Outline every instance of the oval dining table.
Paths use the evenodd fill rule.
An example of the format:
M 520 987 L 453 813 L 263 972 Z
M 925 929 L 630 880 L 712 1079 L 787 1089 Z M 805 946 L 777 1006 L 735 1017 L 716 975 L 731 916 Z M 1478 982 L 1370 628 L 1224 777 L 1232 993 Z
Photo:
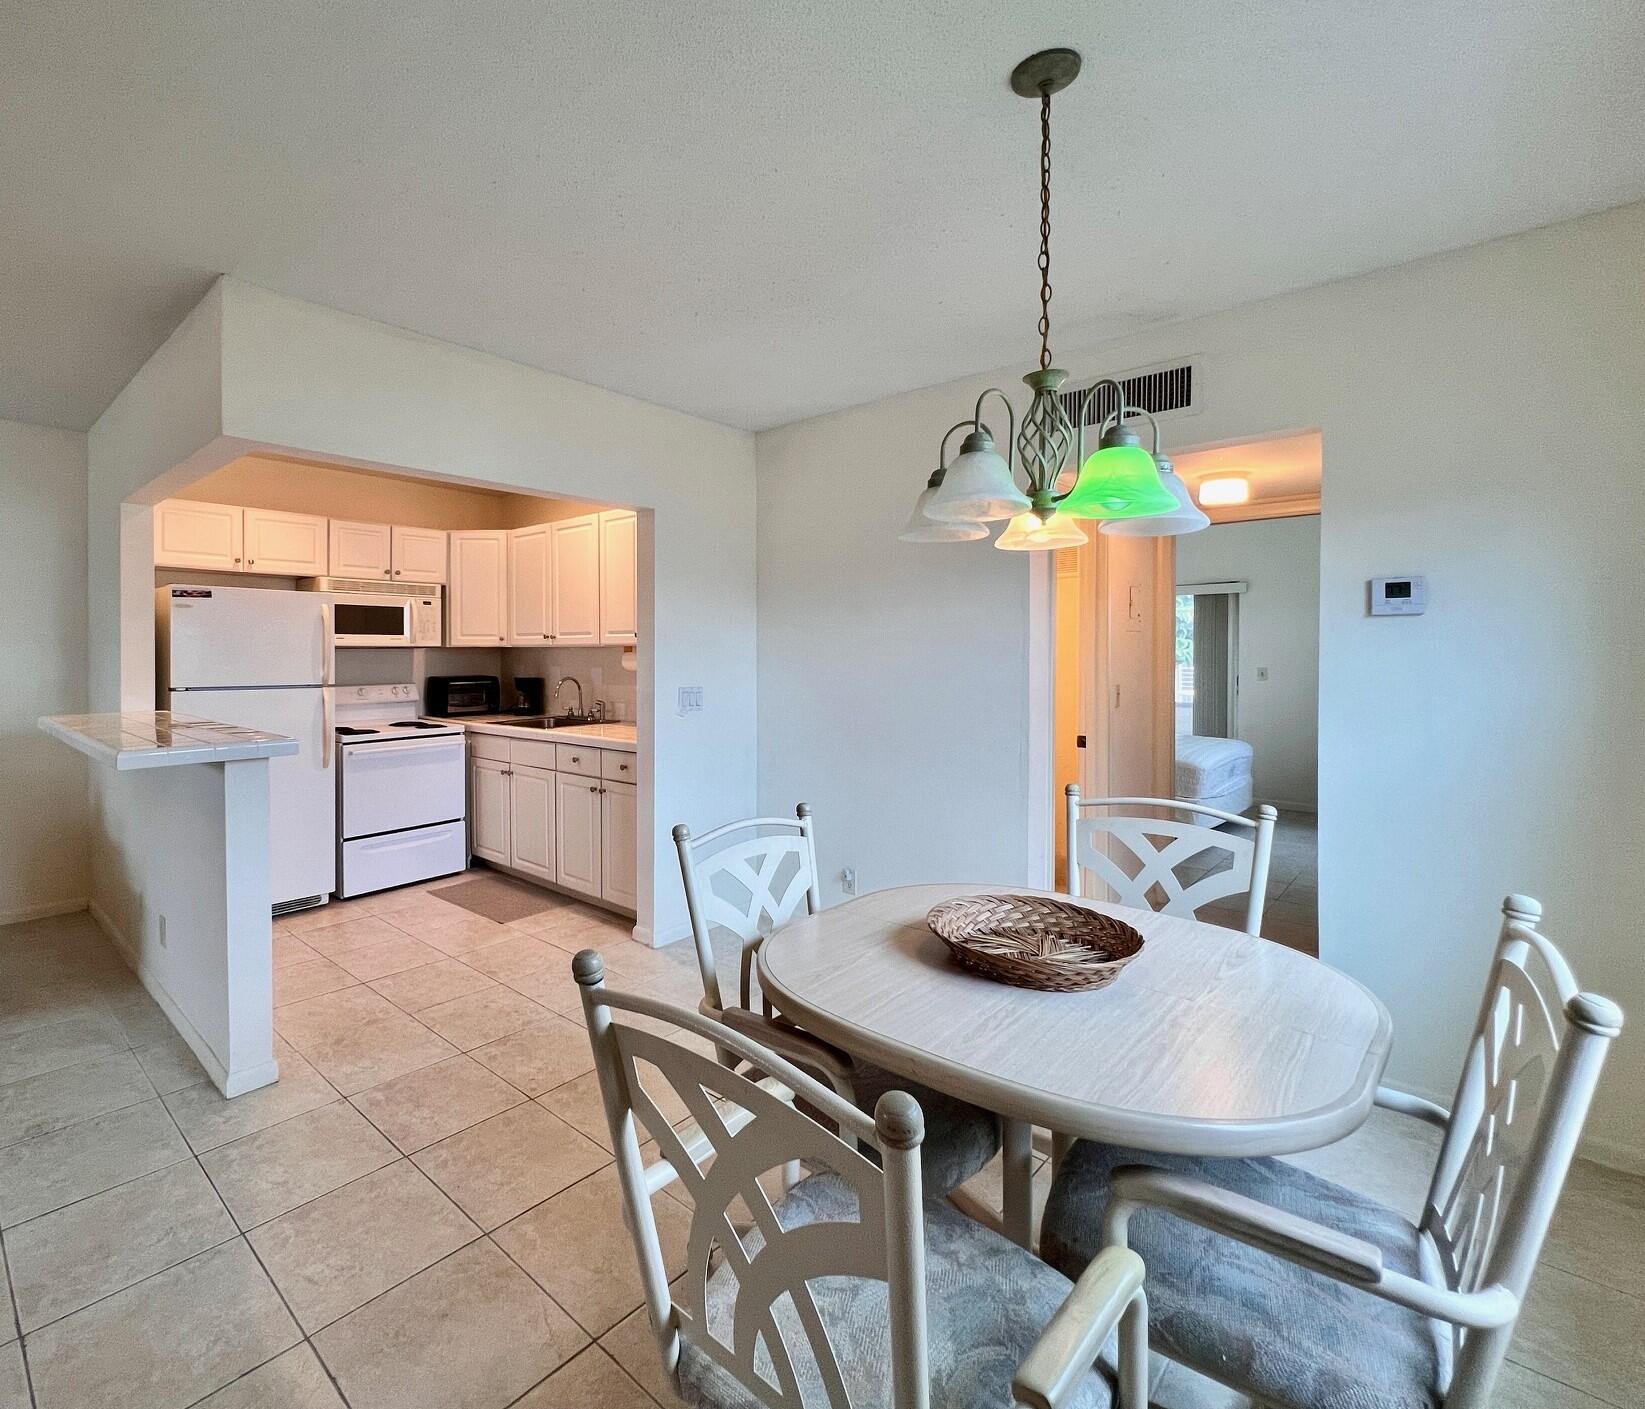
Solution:
M 960 967 L 926 923 L 927 911 L 940 901 L 999 888 L 944 883 L 881 890 L 789 922 L 760 945 L 757 962 L 762 989 L 785 1018 L 845 1051 L 999 1114 L 1005 1122 L 1004 1229 L 1023 1246 L 1031 1245 L 1032 1128 L 1159 1152 L 1216 1157 L 1279 1155 L 1317 1148 L 1350 1135 L 1367 1117 L 1388 1055 L 1392 1023 L 1383 1003 L 1356 981 L 1314 958 L 1239 931 L 1100 901 L 1058 897 L 1121 918 L 1145 937 L 1142 951 L 1103 990 L 1055 994 L 1006 985 Z

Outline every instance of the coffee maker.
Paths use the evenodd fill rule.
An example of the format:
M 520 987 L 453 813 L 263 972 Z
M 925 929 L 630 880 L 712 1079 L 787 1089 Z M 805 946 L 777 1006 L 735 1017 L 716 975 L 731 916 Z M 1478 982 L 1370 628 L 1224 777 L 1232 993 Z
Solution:
M 513 677 L 512 684 L 514 698 L 511 711 L 527 716 L 541 716 L 546 714 L 547 706 L 546 681 L 544 677 Z

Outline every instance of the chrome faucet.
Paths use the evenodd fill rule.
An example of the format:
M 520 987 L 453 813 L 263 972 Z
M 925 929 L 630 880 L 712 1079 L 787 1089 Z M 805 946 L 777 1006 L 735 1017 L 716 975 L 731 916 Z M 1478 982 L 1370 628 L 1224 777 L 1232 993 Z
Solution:
M 579 717 L 583 715 L 583 689 L 579 681 L 574 677 L 567 675 L 561 677 L 556 684 L 550 703 L 550 712 L 552 713 L 563 689 L 567 683 L 575 686 L 577 690 L 577 703 L 574 712 Z

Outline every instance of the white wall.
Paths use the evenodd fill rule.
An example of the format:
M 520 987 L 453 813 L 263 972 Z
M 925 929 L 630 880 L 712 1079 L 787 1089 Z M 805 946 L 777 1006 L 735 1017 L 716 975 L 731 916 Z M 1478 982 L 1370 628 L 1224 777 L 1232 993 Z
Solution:
M 680 820 L 701 828 L 753 808 L 755 792 L 753 436 L 539 371 L 224 279 L 129 385 L 91 432 L 92 662 L 101 700 L 146 707 L 152 696 L 152 559 L 149 510 L 121 504 L 138 497 L 150 504 L 245 453 L 282 453 L 454 478 L 487 488 L 561 494 L 575 499 L 640 507 L 640 562 L 653 564 L 655 585 L 641 568 L 641 632 L 653 650 L 641 651 L 637 690 L 639 724 L 654 743 L 655 777 L 647 776 L 642 752 L 641 800 L 653 802 L 649 829 L 641 828 L 640 916 L 655 911 L 659 939 L 685 934 L 684 905 L 667 829 Z M 703 685 L 706 709 L 683 718 L 673 710 L 677 687 Z M 120 857 L 102 857 L 96 885 L 123 874 Z M 125 522 L 123 556 L 116 526 Z
M 1288 807 L 1314 809 L 1317 795 L 1320 519 L 1316 516 L 1218 524 L 1176 540 L 1177 582 L 1190 583 L 1242 580 L 1249 584 L 1237 603 L 1239 688 L 1236 736 L 1252 745 L 1255 800 Z M 1268 679 L 1257 679 L 1258 668 L 1267 668 Z
M 1379 993 L 1395 1017 L 1392 1078 L 1448 1098 L 1506 891 L 1538 895 L 1585 984 L 1645 1013 L 1645 972 L 1634 931 L 1645 904 L 1645 732 L 1639 726 L 1645 681 L 1645 489 L 1645 279 L 1645 205 L 1637 205 L 1059 356 L 1075 375 L 1118 372 L 1192 354 L 1201 360 L 1202 410 L 1166 425 L 1168 443 L 1204 444 L 1320 426 L 1326 448 L 1321 553 L 1321 952 Z M 985 545 L 902 546 L 894 533 L 932 465 L 941 431 L 967 412 L 980 380 L 895 398 L 760 435 L 761 798 L 765 808 L 816 802 L 826 862 L 859 861 L 867 885 L 916 878 L 1039 881 L 1023 839 L 1047 820 L 1031 807 L 1022 761 L 1028 714 L 1028 564 Z M 1589 1149 L 1645 1168 L 1645 1042 L 1625 1034 L 1614 1055 Z M 1431 605 L 1423 618 L 1368 619 L 1365 580 L 1400 571 L 1428 573 Z M 1017 366 L 992 378 L 1020 393 Z M 1033 346 L 1025 307 L 1024 367 Z
M 88 895 L 85 759 L 37 730 L 40 715 L 83 712 L 86 700 L 86 439 L 83 434 L 0 420 L 0 602 L 7 603 L 0 653 L 0 811 L 6 833 L 0 847 L 0 924 L 83 907 Z

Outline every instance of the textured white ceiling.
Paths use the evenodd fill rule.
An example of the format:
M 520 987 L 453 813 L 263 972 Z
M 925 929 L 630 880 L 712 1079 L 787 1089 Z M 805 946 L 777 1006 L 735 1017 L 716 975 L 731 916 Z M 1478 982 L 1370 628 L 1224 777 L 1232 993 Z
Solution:
M 1218 7 L 1199 0 L 1044 0 L 1031 4 L 870 0 L 561 4 L 546 0 L 278 0 L 57 0 L 0 7 L 0 415 L 82 428 L 92 420 L 220 272 L 743 427 L 767 426 L 1034 355 L 1037 115 L 1005 82 L 1018 57 L 1057 42 L 1083 50 L 1086 73 L 1056 104 L 1055 317 L 1063 346 L 1214 309 L 1645 197 L 1645 8 L 1636 0 L 1277 0 Z

